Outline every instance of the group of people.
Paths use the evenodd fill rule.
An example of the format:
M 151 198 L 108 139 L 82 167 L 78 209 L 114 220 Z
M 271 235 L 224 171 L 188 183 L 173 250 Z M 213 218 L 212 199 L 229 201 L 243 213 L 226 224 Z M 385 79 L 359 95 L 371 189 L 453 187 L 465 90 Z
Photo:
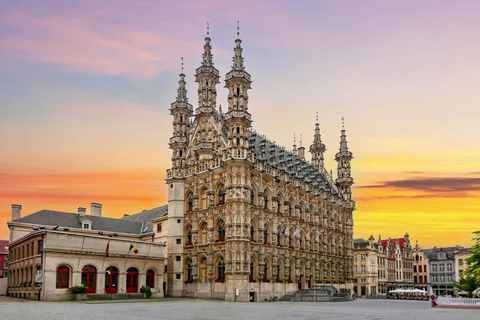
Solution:
M 433 294 L 430 296 L 431 304 L 431 308 L 433 308 L 437 306 L 436 298 L 435 294 Z

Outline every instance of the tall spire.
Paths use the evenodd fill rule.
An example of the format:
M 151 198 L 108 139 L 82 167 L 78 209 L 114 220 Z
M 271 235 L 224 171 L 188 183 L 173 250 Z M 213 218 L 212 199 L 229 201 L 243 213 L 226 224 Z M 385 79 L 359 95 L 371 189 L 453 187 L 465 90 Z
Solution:
M 248 139 L 248 130 L 251 125 L 251 116 L 248 111 L 248 91 L 251 87 L 251 78 L 250 74 L 246 72 L 243 63 L 242 49 L 241 44 L 242 42 L 239 38 L 239 21 L 237 21 L 237 38 L 235 44 L 232 69 L 225 75 L 225 87 L 229 89 L 228 98 L 228 110 L 224 117 L 228 127 L 237 129 L 229 131 L 228 142 L 231 148 L 237 149 L 233 154 L 241 155 L 241 157 L 246 157 L 249 144 Z
M 242 52 L 243 50 L 241 47 L 241 43 L 242 43 L 241 39 L 239 37 L 239 21 L 237 21 L 237 39 L 235 40 L 236 46 L 234 50 L 235 54 L 233 59 L 233 63 L 232 70 L 239 71 L 244 71 Z
M 173 118 L 173 129 L 172 136 L 169 143 L 170 147 L 172 150 L 172 167 L 175 168 L 181 167 L 184 162 L 188 137 L 191 130 L 191 125 L 189 120 L 193 113 L 193 106 L 188 102 L 185 78 L 185 74 L 183 72 L 183 56 L 181 59 L 182 70 L 180 74 L 179 86 L 177 90 L 177 96 L 175 101 L 171 105 L 170 111 Z
M 337 168 L 337 177 L 336 182 L 344 196 L 346 200 L 351 200 L 351 187 L 354 182 L 351 176 L 351 171 L 350 162 L 353 158 L 353 155 L 348 149 L 345 130 L 344 125 L 344 118 L 342 118 L 342 123 L 341 138 L 339 152 L 335 155 L 335 159 L 338 163 Z
M 345 131 L 344 126 L 344 119 L 342 116 L 342 127 L 341 136 L 340 147 L 339 151 L 342 152 L 348 152 L 348 146 L 347 144 Z
M 179 83 L 179 87 L 177 90 L 177 95 L 176 102 L 183 102 L 188 103 L 188 99 L 186 94 L 187 92 L 186 88 L 185 75 L 183 72 L 183 68 L 184 62 L 183 55 L 181 58 L 181 71 Z
M 312 159 L 313 165 L 321 171 L 324 167 L 324 154 L 326 150 L 326 146 L 322 143 L 321 138 L 320 129 L 318 119 L 318 111 L 316 114 L 315 132 L 314 135 L 314 141 L 312 145 L 310 147 L 310 152 L 312 155 Z
M 209 67 L 213 66 L 213 62 L 212 58 L 213 58 L 211 51 L 212 48 L 210 43 L 211 39 L 209 36 L 209 32 L 208 21 L 207 24 L 207 35 L 205 39 L 204 49 L 202 66 Z

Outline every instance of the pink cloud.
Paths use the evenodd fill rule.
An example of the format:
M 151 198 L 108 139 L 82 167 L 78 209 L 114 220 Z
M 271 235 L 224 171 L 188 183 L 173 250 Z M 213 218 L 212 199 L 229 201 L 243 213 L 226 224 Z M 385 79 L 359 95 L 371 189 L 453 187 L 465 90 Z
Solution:
M 55 17 L 49 18 L 34 18 L 23 13 L 11 12 L 0 17 L 0 24 L 15 29 L 17 33 L 4 36 L 2 40 L 4 53 L 7 59 L 15 61 L 22 60 L 30 62 L 46 62 L 66 66 L 70 69 L 79 72 L 109 75 L 132 75 L 138 77 L 152 77 L 171 66 L 172 62 L 168 60 L 174 57 L 178 59 L 182 52 L 195 45 L 184 40 L 172 39 L 141 31 L 121 31 L 99 32 L 93 29 L 88 22 L 80 19 L 71 19 Z

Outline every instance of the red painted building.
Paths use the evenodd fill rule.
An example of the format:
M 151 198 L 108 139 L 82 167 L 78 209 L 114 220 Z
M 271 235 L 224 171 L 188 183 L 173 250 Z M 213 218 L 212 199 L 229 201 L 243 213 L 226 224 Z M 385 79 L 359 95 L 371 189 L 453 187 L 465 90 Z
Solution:
M 7 278 L 8 276 L 8 257 L 9 253 L 8 246 L 9 241 L 7 240 L 0 240 L 0 278 Z

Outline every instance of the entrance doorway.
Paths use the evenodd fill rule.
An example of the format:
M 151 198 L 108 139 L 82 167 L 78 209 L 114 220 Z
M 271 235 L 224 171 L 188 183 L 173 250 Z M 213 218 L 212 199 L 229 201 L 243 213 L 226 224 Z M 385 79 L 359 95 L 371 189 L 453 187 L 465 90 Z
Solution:
M 97 271 L 95 267 L 90 265 L 83 267 L 82 272 L 81 280 L 82 286 L 88 287 L 85 291 L 86 294 L 91 294 L 96 292 L 96 277 Z
M 250 292 L 249 295 L 249 302 L 255 302 L 255 292 Z
M 127 282 L 126 289 L 127 293 L 137 293 L 138 291 L 138 271 L 137 269 L 132 267 L 127 270 Z
M 105 278 L 105 293 L 117 293 L 118 270 L 116 267 L 115 267 L 111 266 L 106 269 Z

